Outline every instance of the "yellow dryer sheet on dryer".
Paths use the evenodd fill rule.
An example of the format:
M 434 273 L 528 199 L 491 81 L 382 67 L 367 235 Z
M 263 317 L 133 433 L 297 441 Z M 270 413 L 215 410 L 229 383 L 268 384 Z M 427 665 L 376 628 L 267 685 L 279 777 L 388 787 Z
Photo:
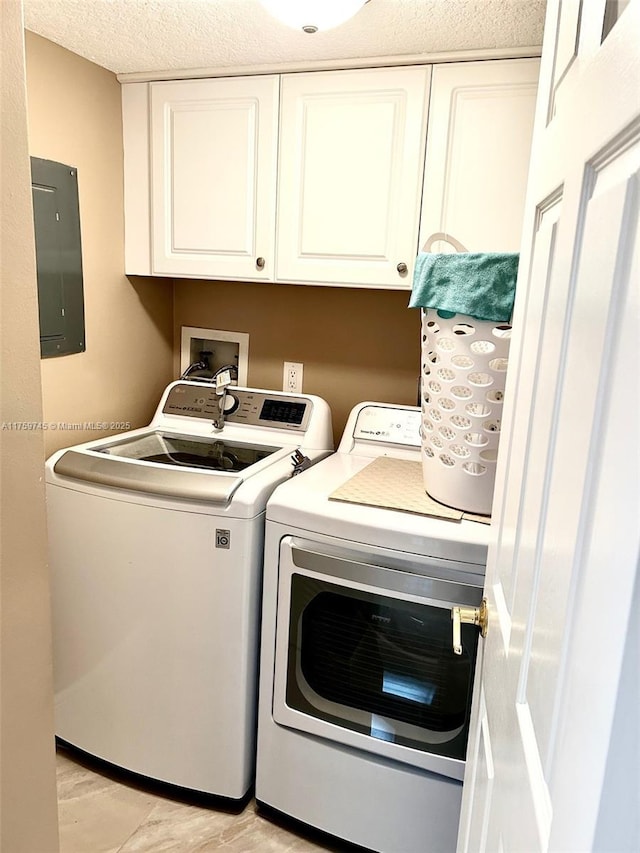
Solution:
M 490 519 L 480 516 L 471 515 L 436 502 L 425 491 L 421 462 L 384 457 L 378 457 L 331 494 L 328 499 L 408 512 L 440 518 L 459 521 L 463 518 L 489 524 Z

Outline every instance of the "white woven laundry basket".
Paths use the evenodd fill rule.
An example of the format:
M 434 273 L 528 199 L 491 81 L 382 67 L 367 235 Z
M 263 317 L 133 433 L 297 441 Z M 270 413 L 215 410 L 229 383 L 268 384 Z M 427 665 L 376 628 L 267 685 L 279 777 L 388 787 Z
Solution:
M 434 309 L 422 308 L 421 408 L 423 477 L 427 493 L 441 503 L 467 512 L 489 515 L 491 511 L 511 329 L 511 325 L 475 319 L 461 313 L 445 319 Z

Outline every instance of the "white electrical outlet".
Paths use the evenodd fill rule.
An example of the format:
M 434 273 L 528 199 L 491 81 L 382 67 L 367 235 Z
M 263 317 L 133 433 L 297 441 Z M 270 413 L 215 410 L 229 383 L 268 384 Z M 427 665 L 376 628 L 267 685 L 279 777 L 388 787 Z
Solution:
M 283 379 L 283 390 L 292 393 L 301 393 L 303 380 L 303 363 L 284 362 Z

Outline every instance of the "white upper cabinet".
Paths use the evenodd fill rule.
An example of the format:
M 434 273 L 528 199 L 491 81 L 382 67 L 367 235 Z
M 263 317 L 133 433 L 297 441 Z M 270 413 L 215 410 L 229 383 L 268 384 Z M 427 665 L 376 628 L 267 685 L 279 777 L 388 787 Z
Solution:
M 278 180 L 277 281 L 317 283 L 409 289 L 416 254 L 431 67 L 423 66 L 289 74 L 282 77 Z
M 310 284 L 410 290 L 416 253 L 433 232 L 448 232 L 470 251 L 515 251 L 519 249 L 539 64 L 538 60 L 518 59 L 442 64 L 123 84 L 122 90 L 124 135 L 125 203 L 125 269 L 128 274 Z M 447 250 L 443 243 L 432 245 L 433 252 Z
M 151 264 L 153 273 L 238 279 L 273 279 L 276 177 L 277 158 L 278 75 L 150 83 L 150 114 L 152 251 Z
M 534 116 L 539 64 L 537 59 L 518 59 L 448 64 L 435 66 L 433 72 L 420 232 L 420 248 L 434 232 L 444 232 L 456 238 L 467 250 L 475 252 L 514 252 L 519 250 Z M 440 242 L 431 245 L 431 251 L 448 251 Z

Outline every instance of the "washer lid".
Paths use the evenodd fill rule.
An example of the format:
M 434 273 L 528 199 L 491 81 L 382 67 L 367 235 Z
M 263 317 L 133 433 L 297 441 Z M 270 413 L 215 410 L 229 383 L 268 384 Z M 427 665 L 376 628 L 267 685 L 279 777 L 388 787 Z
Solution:
M 182 469 L 191 469 L 238 473 L 267 458 L 283 448 L 277 446 L 225 439 L 221 433 L 213 436 L 185 435 L 167 431 L 158 430 L 139 434 L 131 435 L 99 445 L 94 445 L 92 450 L 113 457 L 165 465 Z
M 214 504 L 226 505 L 238 487 L 242 484 L 244 477 L 226 472 L 175 468 L 168 471 L 167 467 L 152 463 L 113 458 L 84 451 L 68 450 L 54 464 L 54 471 L 59 475 L 111 487 L 170 497 L 204 501 Z

